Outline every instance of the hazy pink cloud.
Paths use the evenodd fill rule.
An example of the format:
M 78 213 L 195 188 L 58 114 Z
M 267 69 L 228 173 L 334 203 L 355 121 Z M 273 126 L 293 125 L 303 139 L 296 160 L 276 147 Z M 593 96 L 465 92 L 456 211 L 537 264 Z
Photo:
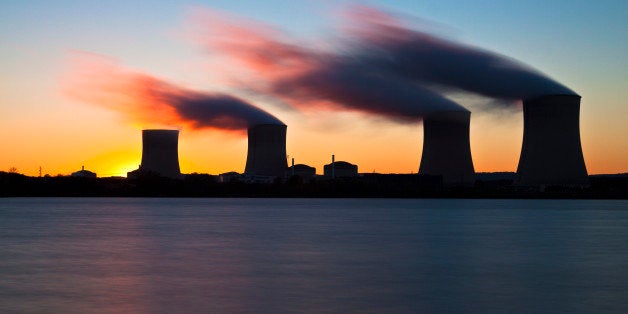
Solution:
M 240 98 L 224 94 L 194 91 L 173 84 L 145 73 L 128 69 L 119 65 L 112 59 L 94 54 L 82 53 L 73 57 L 69 71 L 62 78 L 62 88 L 66 95 L 81 102 L 104 107 L 120 113 L 127 119 L 141 125 L 159 125 L 171 127 L 186 127 L 194 129 L 202 129 L 206 128 L 240 132 L 255 124 L 283 124 L 276 117 Z

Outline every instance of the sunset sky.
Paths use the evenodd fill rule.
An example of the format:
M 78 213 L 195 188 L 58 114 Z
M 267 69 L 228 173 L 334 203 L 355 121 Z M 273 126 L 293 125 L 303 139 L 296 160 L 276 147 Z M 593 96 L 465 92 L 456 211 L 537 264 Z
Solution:
M 421 156 L 422 124 L 402 122 L 372 113 L 361 112 L 254 91 L 262 81 L 281 81 L 276 77 L 303 68 L 301 52 L 263 46 L 269 38 L 258 39 L 257 32 L 311 49 L 326 51 L 335 49 L 343 30 L 352 26 L 347 14 L 361 5 L 376 8 L 437 37 L 499 53 L 525 63 L 582 95 L 580 127 L 583 153 L 590 174 L 628 172 L 628 1 L 495 1 L 411 0 L 354 2 L 301 0 L 285 1 L 33 1 L 1 1 L 0 6 L 0 171 L 7 171 L 12 167 L 27 175 L 37 175 L 41 165 L 43 174 L 68 174 L 84 166 L 100 176 L 122 176 L 138 167 L 141 157 L 141 128 L 180 128 L 179 154 L 182 173 L 218 173 L 245 169 L 247 138 L 235 127 L 207 127 L 190 119 L 170 119 L 169 99 L 192 96 L 208 99 L 230 95 L 264 110 L 287 124 L 287 154 L 297 162 L 315 166 L 319 174 L 332 157 L 358 164 L 360 172 L 417 173 Z M 471 111 L 471 150 L 476 172 L 515 171 L 521 150 L 523 117 L 517 105 L 486 109 L 492 99 L 469 93 L 457 94 L 453 99 Z M 208 32 L 254 49 L 264 47 L 296 63 L 278 71 L 274 68 L 251 68 L 250 59 L 239 47 L 226 46 L 208 37 Z M 234 31 L 230 24 L 241 26 L 246 32 Z

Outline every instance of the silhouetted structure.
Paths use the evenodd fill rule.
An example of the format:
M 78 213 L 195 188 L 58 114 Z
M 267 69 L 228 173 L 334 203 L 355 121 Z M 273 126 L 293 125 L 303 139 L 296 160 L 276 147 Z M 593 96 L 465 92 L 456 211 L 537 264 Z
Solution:
M 289 171 L 295 170 L 294 171 L 293 175 L 295 175 L 308 179 L 314 178 L 316 175 L 316 169 L 315 167 L 311 167 L 307 165 L 303 164 L 297 164 L 293 166 L 293 169 L 289 169 Z
M 470 112 L 466 111 L 443 111 L 433 113 L 425 116 L 423 121 L 424 129 L 424 137 L 423 148 L 419 171 L 419 174 L 430 175 L 442 175 L 444 185 L 472 185 L 474 181 L 474 169 L 470 149 L 469 127 L 470 125 Z
M 328 178 L 356 177 L 358 174 L 358 166 L 344 161 L 335 161 L 329 164 L 324 165 L 324 176 Z M 333 175 L 331 174 L 333 170 Z
M 227 173 L 223 173 L 219 174 L 218 178 L 218 182 L 223 183 L 239 181 L 242 179 L 242 175 L 236 172 L 225 172 Z
M 287 126 L 279 124 L 259 124 L 248 129 L 248 152 L 245 170 L 245 174 L 251 176 L 267 176 L 284 177 L 287 169 L 286 144 L 286 136 Z
M 76 197 L 92 196 L 117 197 L 144 197 L 149 196 L 172 197 L 363 197 L 371 198 L 376 197 L 481 198 L 571 198 L 628 199 L 628 174 L 602 175 L 590 176 L 590 185 L 585 187 L 577 186 L 553 186 L 542 189 L 511 185 L 511 180 L 498 180 L 482 181 L 480 178 L 472 188 L 445 187 L 442 184 L 442 176 L 433 176 L 410 174 L 376 174 L 366 173 L 356 177 L 333 180 L 305 180 L 295 176 L 286 181 L 276 180 L 267 183 L 251 182 L 240 180 L 220 183 L 215 176 L 204 174 L 187 174 L 182 180 L 153 176 L 145 176 L 135 180 L 114 177 L 89 179 L 69 176 L 57 176 L 31 177 L 20 174 L 0 171 L 0 197 L 21 197 L 26 196 L 49 197 L 53 196 Z
M 74 172 L 70 175 L 73 177 L 94 178 L 98 177 L 97 176 L 97 174 L 95 173 L 84 169 L 84 166 L 82 166 L 82 168 L 80 171 Z M 41 178 L 41 175 L 40 176 Z
M 142 130 L 142 136 L 143 140 L 142 157 L 141 165 L 137 170 L 127 173 L 127 177 L 132 178 L 147 175 L 154 175 L 172 178 L 181 178 L 178 157 L 178 140 L 179 130 L 174 130 L 153 129 L 151 130 Z
M 525 100 L 523 104 L 524 122 L 524 130 L 522 148 L 518 166 L 516 184 L 527 186 L 554 185 L 588 185 L 588 177 L 581 147 L 579 123 L 580 96 L 574 95 L 546 95 L 535 99 Z
M 514 172 L 476 172 L 475 175 L 475 180 L 478 181 L 508 181 L 513 182 L 516 178 L 516 173 Z

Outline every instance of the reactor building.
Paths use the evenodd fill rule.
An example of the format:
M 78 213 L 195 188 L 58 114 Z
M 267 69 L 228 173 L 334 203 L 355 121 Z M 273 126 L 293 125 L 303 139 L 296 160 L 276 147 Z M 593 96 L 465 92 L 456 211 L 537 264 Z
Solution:
M 335 155 L 332 155 L 332 163 L 324 165 L 323 170 L 324 168 L 324 177 L 333 179 L 337 178 L 358 177 L 358 166 L 345 161 L 335 161 Z
M 316 168 L 303 164 L 297 164 L 292 166 L 289 170 L 292 176 L 293 175 L 299 176 L 302 178 L 307 179 L 311 179 L 316 177 Z
M 132 178 L 148 174 L 153 174 L 165 177 L 174 178 L 181 178 L 178 156 L 178 140 L 179 130 L 150 129 L 142 130 L 142 155 L 141 164 L 137 170 L 127 173 L 127 177 Z
M 259 124 L 253 126 L 248 129 L 248 150 L 245 171 L 245 175 L 254 176 L 265 176 L 284 177 L 288 168 L 286 152 L 286 138 L 287 126 L 282 124 Z
M 580 95 L 546 95 L 523 101 L 524 127 L 522 148 L 518 166 L 516 184 L 524 186 L 559 185 L 583 186 L 588 184 L 588 175 L 582 152 L 580 136 L 579 123 Z
M 470 127 L 470 117 L 471 113 L 468 111 L 441 111 L 427 114 L 423 119 L 424 135 L 423 148 L 419 170 L 419 174 L 432 175 L 438 175 L 442 176 L 443 184 L 448 185 L 460 185 L 467 186 L 473 184 L 475 175 L 470 148 L 470 139 L 469 135 Z

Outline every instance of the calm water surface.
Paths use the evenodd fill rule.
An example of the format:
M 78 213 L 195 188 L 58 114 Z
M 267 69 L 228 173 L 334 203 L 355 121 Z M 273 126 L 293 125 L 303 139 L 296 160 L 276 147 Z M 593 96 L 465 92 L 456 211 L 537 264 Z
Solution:
M 0 200 L 0 312 L 141 313 L 239 312 L 256 313 L 314 312 L 428 313 L 457 312 L 586 312 L 591 313 L 628 312 L 628 201 L 550 200 L 401 200 L 379 199 L 222 199 L 10 198 Z

